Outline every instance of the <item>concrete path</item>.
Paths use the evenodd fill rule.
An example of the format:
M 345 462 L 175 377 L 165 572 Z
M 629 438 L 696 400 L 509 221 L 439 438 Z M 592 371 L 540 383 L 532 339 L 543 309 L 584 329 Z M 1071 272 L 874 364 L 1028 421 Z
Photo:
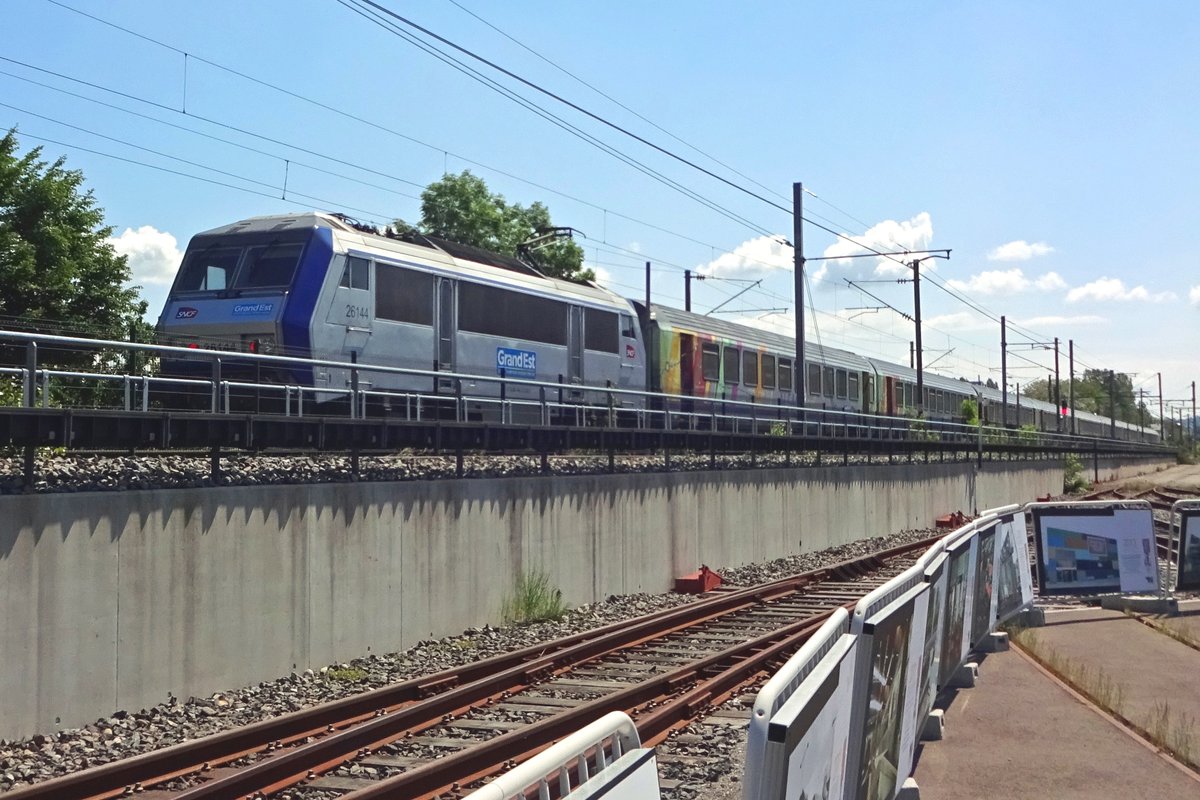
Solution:
M 1200 797 L 1200 780 L 1157 753 L 1074 696 L 1016 650 L 989 656 L 981 666 L 977 688 L 959 692 L 945 712 L 946 739 L 922 745 L 915 774 L 923 800 L 1024 800 L 1028 798 L 1154 800 Z

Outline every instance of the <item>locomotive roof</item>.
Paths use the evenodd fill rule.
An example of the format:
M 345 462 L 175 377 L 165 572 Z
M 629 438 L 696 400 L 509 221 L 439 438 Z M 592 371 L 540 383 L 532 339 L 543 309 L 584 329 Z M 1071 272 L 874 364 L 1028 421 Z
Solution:
M 518 260 L 477 248 L 434 237 L 405 238 L 381 235 L 366 226 L 355 226 L 353 222 L 334 214 L 308 211 L 293 214 L 253 217 L 199 233 L 197 236 L 215 236 L 324 228 L 332 229 L 343 242 L 357 244 L 367 249 L 426 262 L 431 268 L 448 270 L 493 283 L 504 284 L 570 300 L 604 306 L 613 310 L 630 311 L 628 301 L 616 294 L 593 283 L 581 283 L 549 277 Z

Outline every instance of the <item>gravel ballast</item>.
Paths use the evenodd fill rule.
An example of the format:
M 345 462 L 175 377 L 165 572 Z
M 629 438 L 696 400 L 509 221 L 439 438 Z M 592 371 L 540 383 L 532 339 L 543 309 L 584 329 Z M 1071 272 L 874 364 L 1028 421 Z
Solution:
M 312 484 L 363 481 L 403 481 L 457 478 L 456 460 L 454 456 L 414 454 L 360 456 L 358 478 L 353 475 L 349 455 L 312 455 L 232 454 L 221 457 L 221 475 L 213 481 L 209 456 L 165 454 L 141 455 L 50 455 L 40 451 L 35 462 L 35 482 L 30 490 L 37 493 L 140 490 L 281 484 Z M 465 455 L 463 461 L 463 478 L 487 478 L 550 475 L 587 475 L 608 473 L 607 455 L 576 454 L 550 456 L 545 474 L 538 455 Z M 716 469 L 731 470 L 876 464 L 887 465 L 888 457 L 856 455 L 845 459 L 827 454 L 819 460 L 815 453 L 802 453 L 790 458 L 775 454 L 716 455 Z M 669 469 L 663 454 L 615 456 L 614 473 L 637 473 L 703 471 L 711 469 L 708 455 L 671 454 Z M 21 458 L 0 458 L 0 495 L 26 493 Z

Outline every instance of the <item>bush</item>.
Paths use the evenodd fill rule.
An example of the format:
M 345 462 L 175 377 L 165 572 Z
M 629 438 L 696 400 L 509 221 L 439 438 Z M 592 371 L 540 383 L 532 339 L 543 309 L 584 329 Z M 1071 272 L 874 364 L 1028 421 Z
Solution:
M 1078 456 L 1074 454 L 1068 454 L 1064 460 L 1064 482 L 1063 489 L 1064 493 L 1072 494 L 1081 492 L 1089 488 L 1090 484 L 1084 474 L 1084 468 Z
M 506 624 L 517 624 L 560 619 L 566 611 L 566 606 L 563 602 L 561 591 L 553 586 L 548 575 L 540 570 L 524 574 L 518 579 L 514 591 L 504 602 L 502 609 L 502 617 Z

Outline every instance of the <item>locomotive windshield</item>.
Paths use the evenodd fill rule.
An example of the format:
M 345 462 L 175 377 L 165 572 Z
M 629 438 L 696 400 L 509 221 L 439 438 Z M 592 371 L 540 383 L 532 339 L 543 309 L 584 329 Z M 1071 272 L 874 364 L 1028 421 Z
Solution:
M 175 287 L 176 292 L 215 292 L 234 289 L 286 288 L 290 285 L 303 249 L 303 243 L 283 243 L 276 241 L 242 244 L 235 241 L 224 240 L 213 242 L 194 242 L 183 262 Z

